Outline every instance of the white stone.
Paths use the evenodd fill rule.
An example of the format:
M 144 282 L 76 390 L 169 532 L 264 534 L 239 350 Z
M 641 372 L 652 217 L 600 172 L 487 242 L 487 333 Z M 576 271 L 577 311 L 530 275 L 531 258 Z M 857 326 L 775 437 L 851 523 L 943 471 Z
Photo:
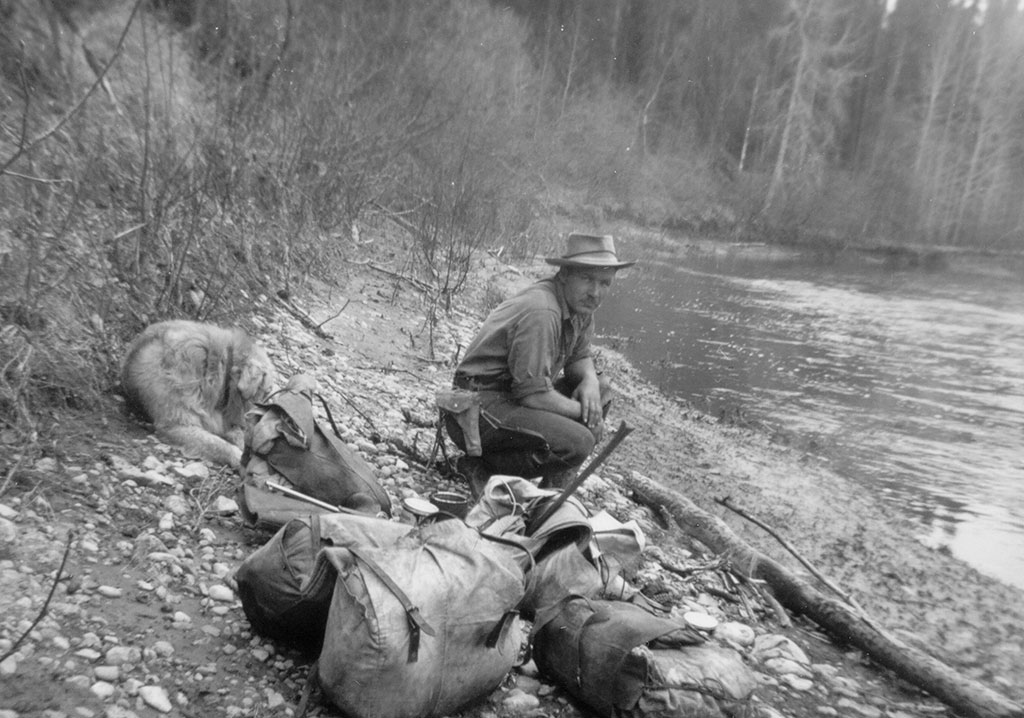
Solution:
M 100 680 L 90 686 L 90 691 L 102 700 L 104 700 L 112 696 L 115 691 L 115 686 L 108 682 Z
M 11 520 L 15 519 L 17 517 L 19 512 L 15 509 L 6 504 L 0 503 L 0 518 Z
M 714 632 L 714 638 L 743 647 L 753 646 L 756 636 L 754 629 L 744 623 L 733 621 L 721 623 Z
M 110 683 L 114 683 L 120 678 L 120 670 L 118 666 L 114 665 L 106 665 L 94 667 L 94 675 L 98 680 Z
M 166 641 L 158 641 L 153 644 L 152 649 L 157 656 L 166 657 L 173 655 L 175 649 L 172 644 Z
M 220 515 L 231 515 L 237 513 L 239 510 L 238 504 L 233 499 L 223 496 L 219 496 L 215 499 L 214 506 L 214 511 Z
M 0 664 L 0 675 L 5 676 L 9 676 L 14 674 L 17 672 L 18 664 L 17 658 L 13 655 L 4 659 Z
M 133 663 L 138 663 L 141 659 L 141 649 L 136 647 L 124 646 L 115 646 L 108 650 L 105 656 L 105 659 L 108 665 L 119 665 Z
M 235 599 L 235 594 L 230 588 L 222 584 L 217 584 L 209 588 L 209 597 L 214 600 L 225 602 L 233 602 Z
M 0 517 L 0 543 L 5 544 L 13 544 L 17 541 L 18 533 L 17 526 L 9 519 Z
M 203 461 L 194 461 L 188 463 L 183 466 L 175 466 L 171 469 L 175 474 L 182 478 L 204 480 L 209 478 L 210 472 L 209 468 Z
M 813 688 L 814 684 L 810 679 L 792 674 L 784 674 L 780 676 L 780 681 L 784 683 L 795 690 L 803 692 L 809 691 Z
M 168 713 L 173 709 L 167 693 L 162 687 L 158 686 L 147 685 L 139 688 L 139 695 L 146 704 L 158 711 L 164 713 Z
M 122 597 L 123 593 L 121 589 L 115 587 L 104 585 L 102 585 L 96 588 L 97 593 L 106 598 L 118 598 Z
M 170 511 L 161 516 L 158 522 L 158 527 L 160 531 L 171 531 L 174 527 L 174 516 Z
M 163 502 L 164 507 L 170 511 L 176 516 L 183 516 L 187 514 L 189 510 L 189 506 L 183 497 L 177 494 L 170 494 Z
M 516 714 L 521 714 L 534 710 L 540 706 L 540 701 L 538 697 L 527 693 L 519 689 L 512 689 L 506 696 L 502 702 L 503 707 L 511 713 Z

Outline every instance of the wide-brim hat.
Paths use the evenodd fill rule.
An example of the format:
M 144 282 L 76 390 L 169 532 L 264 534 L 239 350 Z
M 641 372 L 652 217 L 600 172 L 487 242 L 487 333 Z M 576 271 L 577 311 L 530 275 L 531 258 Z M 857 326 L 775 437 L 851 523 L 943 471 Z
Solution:
M 591 235 L 579 233 L 572 233 L 568 236 L 566 253 L 560 257 L 548 257 L 544 260 L 550 264 L 562 267 L 588 267 L 620 269 L 634 265 L 635 261 L 622 262 L 617 256 L 612 235 Z

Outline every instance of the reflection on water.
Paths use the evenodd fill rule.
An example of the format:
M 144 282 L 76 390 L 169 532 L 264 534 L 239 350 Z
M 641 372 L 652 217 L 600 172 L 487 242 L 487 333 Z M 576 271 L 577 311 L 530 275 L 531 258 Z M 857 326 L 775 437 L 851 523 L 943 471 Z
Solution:
M 750 246 L 689 253 L 675 257 L 653 254 L 623 276 L 598 316 L 603 341 L 621 350 L 657 385 L 714 414 L 765 425 L 776 440 L 823 453 L 840 473 L 866 484 L 920 522 L 925 541 L 946 548 L 986 572 L 1024 588 L 1024 354 L 1024 284 L 1018 279 L 942 273 L 897 273 L 856 260 L 824 265 L 784 250 Z

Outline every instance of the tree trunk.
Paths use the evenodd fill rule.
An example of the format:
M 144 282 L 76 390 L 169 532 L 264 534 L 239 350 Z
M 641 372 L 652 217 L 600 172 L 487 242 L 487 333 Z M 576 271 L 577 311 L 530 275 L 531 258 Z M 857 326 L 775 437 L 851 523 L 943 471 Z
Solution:
M 734 568 L 753 578 L 764 580 L 787 609 L 806 616 L 838 639 L 862 650 L 875 662 L 942 701 L 961 714 L 975 718 L 1024 718 L 1024 708 L 996 692 L 966 677 L 936 659 L 873 628 L 845 604 L 826 596 L 778 563 L 747 545 L 719 518 L 704 511 L 687 498 L 636 472 L 632 472 L 623 482 L 637 495 L 640 502 L 651 507 L 661 507 L 670 514 L 683 531 L 716 553 L 728 555 Z

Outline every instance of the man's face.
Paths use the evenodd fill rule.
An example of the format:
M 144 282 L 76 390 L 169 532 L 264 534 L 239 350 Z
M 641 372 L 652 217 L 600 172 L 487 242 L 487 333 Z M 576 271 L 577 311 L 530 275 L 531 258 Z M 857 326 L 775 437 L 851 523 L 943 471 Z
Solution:
M 566 301 L 571 312 L 585 316 L 591 315 L 600 305 L 612 286 L 617 271 L 613 268 L 594 268 L 572 267 L 563 272 L 562 279 Z

